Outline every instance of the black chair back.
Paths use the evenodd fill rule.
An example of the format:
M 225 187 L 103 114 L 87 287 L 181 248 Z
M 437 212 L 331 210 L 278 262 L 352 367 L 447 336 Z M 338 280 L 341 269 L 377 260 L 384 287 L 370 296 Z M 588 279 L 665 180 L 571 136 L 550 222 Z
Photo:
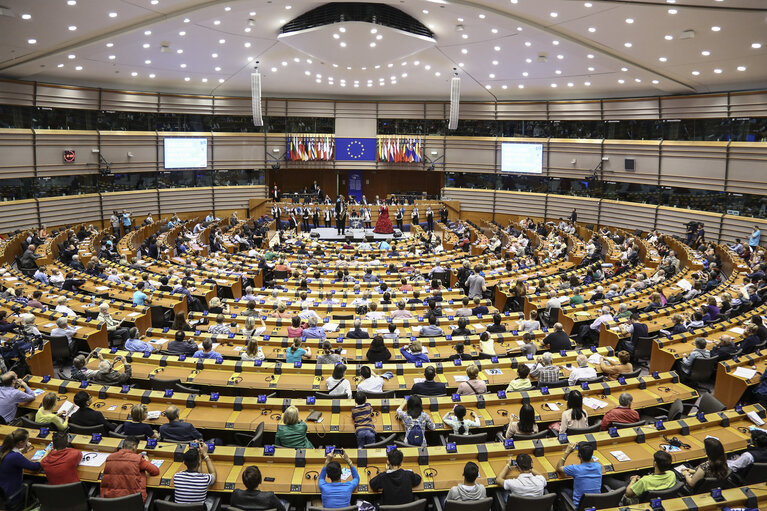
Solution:
M 88 499 L 85 489 L 81 482 L 74 483 L 59 485 L 37 484 L 32 485 L 32 490 L 37 497 L 40 504 L 40 511 L 89 511 Z
M 675 485 L 668 489 L 663 490 L 649 491 L 643 495 L 641 500 L 644 502 L 648 502 L 652 499 L 656 498 L 667 499 L 679 497 L 681 491 L 685 484 L 684 482 L 677 482 Z
M 600 424 L 593 424 L 595 425 L 588 426 L 584 428 L 577 428 L 573 427 L 566 430 L 567 435 L 574 435 L 592 433 L 598 432 L 600 429 Z
M 90 497 L 89 502 L 91 507 L 91 511 L 144 511 L 144 505 L 141 493 L 135 493 L 122 497 L 112 498 Z
M 624 373 L 619 375 L 627 379 L 639 377 L 640 374 L 642 370 L 642 368 L 637 368 L 637 369 L 633 371 L 628 373 Z
M 452 433 L 448 435 L 448 442 L 454 442 L 457 444 L 461 444 L 465 445 L 483 443 L 487 442 L 487 432 L 482 432 L 473 434 L 465 435 L 456 434 Z
M 702 394 L 697 406 L 698 410 L 707 414 L 713 413 L 720 412 L 728 408 L 711 394 L 707 392 Z
M 105 428 L 102 424 L 91 426 L 83 426 L 75 424 L 71 422 L 69 424 L 69 432 L 74 434 L 91 435 L 95 433 L 104 435 L 106 432 Z
M 609 508 L 618 507 L 619 504 L 625 492 L 626 487 L 622 487 L 615 490 L 596 494 L 592 493 L 585 493 L 580 500 L 578 509 L 582 510 L 590 508 L 602 509 Z
M 427 499 L 419 499 L 412 502 L 406 504 L 398 505 L 383 505 L 379 506 L 379 511 L 425 511 L 427 503 Z
M 649 359 L 651 355 L 652 342 L 654 341 L 654 337 L 638 337 L 634 350 L 633 356 L 636 361 L 643 359 Z
M 50 336 L 51 353 L 52 359 L 54 365 L 63 363 L 71 358 L 71 351 L 69 345 L 69 339 L 65 336 Z
M 702 383 L 709 382 L 713 376 L 718 364 L 718 358 L 710 358 L 706 359 L 702 358 L 696 358 L 693 362 L 689 377 L 689 381 Z
M 489 511 L 494 500 L 490 497 L 486 497 L 488 498 L 472 501 L 460 501 L 446 500 L 445 502 L 444 511 Z
M 207 511 L 205 503 L 182 504 L 178 504 L 170 501 L 160 500 L 155 500 L 155 511 Z
M 396 397 L 396 390 L 389 390 L 391 391 L 379 392 L 381 393 L 373 392 L 365 392 L 365 396 L 369 399 L 390 399 Z
M 151 390 L 159 391 L 163 391 L 167 389 L 174 389 L 175 385 L 181 384 L 181 379 L 168 379 L 154 378 L 150 378 L 149 385 Z
M 515 434 L 513 438 L 515 441 L 520 440 L 530 440 L 547 438 L 550 434 L 550 430 L 547 428 L 545 428 L 537 433 L 529 434 Z
M 767 481 L 767 463 L 753 463 L 749 470 L 744 479 L 744 485 L 751 485 L 761 483 Z
M 613 422 L 612 421 L 611 426 L 613 426 L 619 429 L 630 428 L 640 427 L 646 425 L 646 420 L 642 420 L 635 422 L 631 423 Z
M 526 511 L 551 511 L 557 496 L 557 493 L 549 493 L 539 497 L 524 497 L 511 494 L 507 500 L 505 510 L 508 511 L 515 511 L 523 508 Z

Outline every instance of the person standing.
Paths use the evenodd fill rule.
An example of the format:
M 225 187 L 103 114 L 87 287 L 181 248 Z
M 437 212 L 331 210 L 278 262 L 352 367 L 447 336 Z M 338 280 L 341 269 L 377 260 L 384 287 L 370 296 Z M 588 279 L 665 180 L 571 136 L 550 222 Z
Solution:
M 332 219 L 331 212 L 330 208 L 325 207 L 324 212 L 324 223 L 326 228 L 330 228 L 332 227 L 331 220 Z
M 577 219 L 577 210 L 574 208 L 571 213 L 570 218 L 570 220 L 573 225 L 576 223 Z
M 403 231 L 404 229 L 403 225 L 404 215 L 404 208 L 400 207 L 399 209 L 398 207 L 396 214 L 395 213 L 395 218 L 398 230 Z
M 311 209 L 309 206 L 305 206 L 302 210 L 302 231 L 305 232 L 309 232 L 310 230 L 309 222 L 310 220 Z
M 428 232 L 433 232 L 434 230 L 434 214 L 430 206 L 427 209 L 426 213 L 427 229 Z
M 755 225 L 749 239 L 749 247 L 752 253 L 759 247 L 761 234 L 759 226 Z
M 337 234 L 345 234 L 345 229 L 347 210 L 342 196 L 339 196 L 336 201 L 335 208 L 336 226 L 337 230 Z
M 411 231 L 417 226 L 419 225 L 419 214 L 418 207 L 414 205 L 411 214 Z
M 315 206 L 312 217 L 312 220 L 314 229 L 320 228 L 319 227 L 320 214 L 320 210 L 319 206 Z
M 124 235 L 130 232 L 132 224 L 131 214 L 129 210 L 124 210 L 122 215 L 123 233 Z
M 372 225 L 371 212 L 369 207 L 363 207 L 362 209 L 362 213 L 363 221 L 365 228 L 372 228 Z

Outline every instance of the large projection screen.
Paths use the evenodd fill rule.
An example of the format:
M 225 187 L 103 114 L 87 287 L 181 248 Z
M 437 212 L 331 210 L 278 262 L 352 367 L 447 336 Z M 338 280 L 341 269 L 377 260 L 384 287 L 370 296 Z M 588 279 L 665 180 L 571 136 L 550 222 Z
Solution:
M 512 173 L 542 173 L 543 144 L 536 144 L 503 142 L 501 146 L 501 171 Z
M 164 169 L 179 169 L 206 168 L 208 165 L 208 142 L 206 138 L 169 137 L 164 139 Z

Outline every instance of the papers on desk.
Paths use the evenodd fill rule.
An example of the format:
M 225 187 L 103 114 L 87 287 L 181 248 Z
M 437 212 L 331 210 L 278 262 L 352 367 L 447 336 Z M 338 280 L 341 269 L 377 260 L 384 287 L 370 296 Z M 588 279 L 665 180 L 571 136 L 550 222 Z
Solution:
M 127 317 L 135 317 L 140 315 L 142 313 L 138 312 L 133 312 L 128 314 L 127 313 Z
M 44 328 L 53 328 L 55 325 L 56 327 L 55 323 L 48 323 L 43 325 Z
M 414 334 L 420 334 L 422 326 L 413 326 L 412 325 L 411 330 Z
M 519 340 L 517 341 L 516 341 L 519 346 L 524 346 L 526 342 Z
M 107 286 L 98 286 L 94 288 L 96 289 L 94 290 L 103 291 L 109 289 L 109 287 Z
M 421 383 L 426 381 L 426 379 L 424 378 L 415 378 L 413 379 L 414 383 Z
M 150 344 L 163 345 L 168 341 L 167 339 L 155 338 L 149 340 Z
M 688 281 L 685 279 L 679 279 L 681 280 L 677 281 L 676 285 L 685 291 L 690 291 L 691 287 L 692 289 L 692 284 Z
M 601 355 L 597 353 L 593 353 L 588 359 L 588 362 L 591 364 L 597 365 L 601 363 L 602 359 Z
M 244 347 L 242 346 L 235 346 L 233 349 L 233 351 L 239 352 L 240 350 L 241 352 Z
M 761 426 L 765 424 L 765 421 L 761 419 L 761 417 L 755 411 L 751 411 L 746 414 L 749 419 L 755 424 L 758 426 Z
M 735 376 L 740 377 L 747 379 L 751 379 L 757 374 L 756 370 L 744 367 L 738 367 L 731 373 Z
M 159 418 L 161 414 L 161 412 L 156 410 L 157 411 L 148 411 L 147 414 L 147 419 L 150 420 L 155 420 Z
M 348 480 L 351 476 L 351 470 L 347 467 L 342 469 L 341 480 L 345 481 Z
M 159 469 L 162 465 L 164 462 L 164 460 L 160 459 L 154 459 L 150 461 L 152 465 L 153 465 Z
M 622 451 L 610 451 L 610 454 L 614 457 L 620 462 L 630 461 L 630 458 Z
M 57 411 L 56 414 L 59 415 L 63 412 L 65 412 L 66 416 L 70 416 L 79 410 L 79 406 L 75 405 L 74 403 L 67 400 L 63 403 Z
M 608 403 L 594 398 L 589 397 L 585 397 L 583 400 L 583 405 L 587 406 L 595 410 L 606 407 Z
M 330 323 L 324 323 L 322 327 L 324 331 L 329 332 L 334 332 L 339 330 L 340 324 L 338 323 L 334 323 L 328 322 Z
M 501 370 L 500 369 L 490 368 L 492 369 L 487 369 L 483 371 L 488 375 L 501 375 L 503 374 Z
M 454 378 L 456 382 L 465 382 L 469 380 L 468 376 L 466 375 L 455 375 Z
M 684 475 L 684 469 L 688 468 L 684 465 L 679 465 L 673 468 L 678 473 Z
M 33 389 L 33 393 L 36 397 L 37 396 L 41 395 L 45 393 L 45 391 L 41 389 Z
M 560 409 L 560 408 L 556 403 L 552 402 L 547 402 L 547 407 L 552 411 L 559 411 Z
M 727 330 L 730 332 L 732 332 L 739 335 L 743 335 L 745 333 L 745 329 L 741 327 L 734 327 Z
M 111 411 L 115 411 L 117 409 L 117 405 L 113 405 L 111 406 L 106 410 Z
M 42 449 L 44 450 L 36 450 L 34 454 L 31 459 L 31 461 L 35 462 L 41 460 L 44 456 L 46 452 L 46 450 Z
M 591 313 L 587 311 L 579 311 L 574 313 L 576 314 L 574 315 L 579 316 L 590 316 Z
M 10 281 L 8 282 L 16 281 L 19 279 L 16 277 L 5 277 L 5 281 Z
M 81 460 L 79 464 L 80 466 L 91 467 L 98 467 L 102 466 L 105 462 L 110 453 L 94 452 L 83 452 Z

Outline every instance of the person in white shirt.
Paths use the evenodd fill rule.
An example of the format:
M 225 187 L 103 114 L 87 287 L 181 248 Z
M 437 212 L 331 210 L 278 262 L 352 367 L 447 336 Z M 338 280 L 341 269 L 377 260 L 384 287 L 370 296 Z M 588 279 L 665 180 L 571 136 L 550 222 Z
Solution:
M 611 314 L 611 310 L 609 306 L 603 306 L 601 310 L 601 315 L 592 322 L 590 326 L 590 329 L 596 332 L 599 332 L 601 324 L 608 321 L 613 321 L 613 315 Z
M 332 376 L 328 377 L 326 381 L 328 394 L 334 396 L 346 396 L 349 400 L 352 397 L 351 386 L 348 379 L 345 378 L 345 374 L 347 367 L 343 364 L 338 364 L 334 366 Z
M 57 299 L 57 304 L 55 308 L 55 311 L 66 315 L 72 317 L 77 317 L 76 313 L 70 308 L 65 305 L 68 299 L 64 296 L 62 296 Z
M 298 315 L 302 320 L 307 321 L 312 317 L 316 318 L 319 323 L 320 317 L 313 311 L 309 309 L 309 303 L 304 301 L 301 305 L 302 310 L 300 311 Z
M 60 288 L 65 279 L 59 270 L 55 268 L 51 268 L 51 274 L 48 278 L 50 284 Z
M 252 287 L 248 286 L 249 287 L 246 287 L 245 293 L 242 297 L 241 300 L 247 302 L 252 300 L 256 300 L 256 296 L 254 294 L 253 296 L 253 291 Z
M 383 312 L 376 309 L 378 305 L 375 301 L 371 301 L 369 305 L 369 311 L 365 314 L 365 319 L 370 319 L 381 320 L 385 317 Z
M 370 302 L 369 298 L 369 294 L 366 292 L 365 294 L 361 296 L 356 298 L 351 302 L 351 306 L 355 307 L 355 308 L 363 305 L 367 306 Z M 355 286 L 356 289 L 359 286 Z
M 112 269 L 110 274 L 107 278 L 107 280 L 114 283 L 118 285 L 122 283 L 122 281 L 119 276 L 118 270 L 116 269 Z
M 56 328 L 52 328 L 51 335 L 53 337 L 66 337 L 71 348 L 73 340 L 72 339 L 77 330 L 76 327 L 68 326 L 66 317 L 61 317 L 56 320 Z
M 531 455 L 522 453 L 516 457 L 516 465 L 520 473 L 516 478 L 509 477 L 513 467 L 512 456 L 509 457 L 507 463 L 496 477 L 496 483 L 511 495 L 523 497 L 538 497 L 543 495 L 546 487 L 546 477 L 533 469 Z
M 571 386 L 575 385 L 579 380 L 588 380 L 596 378 L 597 374 L 596 370 L 588 365 L 588 358 L 582 354 L 577 356 L 576 363 L 577 367 L 573 368 L 568 379 L 568 384 Z
M 557 297 L 557 293 L 554 289 L 549 292 L 549 299 L 546 303 L 546 309 L 550 311 L 552 309 L 561 309 L 561 302 Z
M 373 392 L 374 393 L 382 393 L 385 381 L 383 377 L 379 376 L 367 366 L 362 366 L 360 369 L 360 375 L 362 380 L 357 383 L 357 392 L 361 391 L 367 393 Z

